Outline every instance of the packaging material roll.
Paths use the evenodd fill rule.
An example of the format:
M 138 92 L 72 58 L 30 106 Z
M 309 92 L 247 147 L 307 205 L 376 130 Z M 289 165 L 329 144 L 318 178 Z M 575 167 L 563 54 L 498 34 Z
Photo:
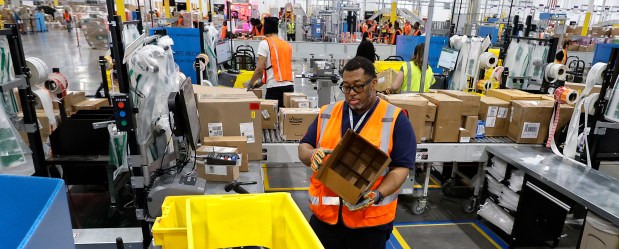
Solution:
M 619 81 L 619 77 L 618 79 L 615 83 L 614 88 L 613 87 L 611 98 L 609 102 L 608 107 L 605 113 L 606 120 L 607 119 L 615 122 L 619 122 L 619 90 L 616 89 L 619 87 L 617 84 Z
M 47 76 L 51 73 L 51 69 L 49 68 L 45 62 L 38 58 L 34 57 L 30 57 L 26 58 L 26 64 L 29 69 L 30 69 L 31 75 L 30 81 L 34 84 L 39 84 L 44 82 L 47 80 Z
M 48 91 L 42 88 L 33 88 L 33 92 L 39 99 L 46 115 L 52 127 L 52 130 L 56 128 L 58 126 L 57 125 L 54 113 L 53 108 L 52 100 Z
M 479 80 L 477 83 L 477 89 L 480 90 L 485 90 L 485 91 L 492 88 L 492 82 L 489 80 Z
M 501 82 L 502 78 L 502 74 L 504 70 L 504 67 L 500 66 L 497 66 L 493 71 L 491 77 L 494 80 L 498 82 Z
M 568 69 L 565 65 L 561 64 L 553 63 L 551 63 L 546 66 L 545 71 L 545 76 L 546 80 L 552 83 L 553 83 L 558 80 L 560 80 L 565 81 L 566 79 Z
M 498 59 L 496 55 L 492 53 L 488 52 L 485 52 L 481 54 L 479 58 L 480 67 L 486 69 L 495 68 L 498 62 Z
M 562 104 L 566 104 L 573 105 L 575 104 L 577 99 L 578 99 L 578 93 L 576 90 L 566 87 L 560 87 L 555 90 L 554 95 L 555 101 L 556 101 Z
M 44 83 L 43 87 L 48 91 L 49 91 L 49 94 L 54 101 L 59 102 L 60 100 L 58 95 L 60 95 L 60 97 L 65 97 L 67 93 L 68 83 L 68 81 L 66 77 L 60 73 L 52 73 L 48 75 L 48 80 Z

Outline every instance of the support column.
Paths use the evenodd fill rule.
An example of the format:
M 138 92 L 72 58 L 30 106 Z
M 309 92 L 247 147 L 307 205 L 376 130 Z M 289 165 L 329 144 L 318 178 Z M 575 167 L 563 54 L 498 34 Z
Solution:
M 424 52 L 422 65 L 421 70 L 422 75 L 421 76 L 419 91 L 423 92 L 425 88 L 424 83 L 425 85 L 425 77 L 433 77 L 433 75 L 426 76 L 426 73 L 428 65 L 429 48 L 430 44 L 430 38 L 432 34 L 432 21 L 433 17 L 434 7 L 435 0 L 430 0 L 428 7 L 428 11 L 427 20 L 425 26 L 424 26 L 426 30 L 425 37 Z M 408 83 L 411 84 L 411 82 Z
M 396 21 L 397 17 L 397 0 L 392 0 L 391 5 L 390 22 L 393 23 Z
M 585 18 L 583 26 L 581 33 L 581 36 L 587 36 L 593 10 L 594 6 L 594 0 L 589 0 L 588 5 L 587 11 L 585 15 Z
M 472 32 L 474 23 L 478 23 L 479 21 L 479 9 L 478 11 L 479 5 L 479 0 L 469 0 L 467 7 L 467 22 L 465 25 L 465 34 L 468 35 L 472 35 Z

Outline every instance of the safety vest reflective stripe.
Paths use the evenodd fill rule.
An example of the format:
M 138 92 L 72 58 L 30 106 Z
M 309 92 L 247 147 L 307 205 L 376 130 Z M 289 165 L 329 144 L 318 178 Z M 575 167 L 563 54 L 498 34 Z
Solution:
M 395 106 L 391 105 L 387 105 L 387 110 L 385 116 L 382 120 L 383 126 L 382 124 L 381 136 L 380 149 L 384 152 L 388 154 L 389 152 L 389 142 L 391 130 L 392 122 L 394 122 L 394 118 L 393 118 L 395 110 Z
M 320 116 L 321 122 L 321 127 L 320 136 L 317 145 L 318 147 L 316 148 L 320 148 L 320 141 L 321 141 L 329 119 L 330 119 L 331 115 L 331 113 L 335 105 L 336 104 L 331 104 L 327 105 L 323 113 L 322 112 Z
M 308 199 L 310 204 L 315 205 L 320 205 L 320 200 L 322 200 L 322 205 L 337 206 L 341 205 L 340 204 L 340 198 L 338 197 L 324 196 L 321 198 L 315 196 L 309 195 L 308 194 Z
M 411 91 L 412 74 L 412 70 L 411 66 L 412 62 L 408 61 L 410 62 L 405 62 L 405 63 L 407 67 L 407 72 L 404 73 L 407 73 L 407 81 L 405 82 L 407 85 L 407 93 L 410 93 Z

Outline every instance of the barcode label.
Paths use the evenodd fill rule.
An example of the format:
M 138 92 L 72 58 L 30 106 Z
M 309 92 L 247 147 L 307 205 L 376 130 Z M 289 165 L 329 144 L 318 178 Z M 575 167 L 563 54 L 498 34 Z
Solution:
M 300 102 L 299 104 L 299 108 L 309 108 L 309 102 Z
M 500 118 L 506 118 L 507 116 L 508 109 L 504 107 L 500 107 L 498 110 L 498 112 L 497 117 Z
M 511 107 L 510 118 L 510 122 L 511 124 L 513 117 L 514 109 L 515 108 Z
M 532 123 L 524 122 L 523 127 L 523 129 L 520 137 L 523 138 L 537 138 L 538 136 L 539 131 L 540 127 L 540 123 Z
M 265 110 L 260 111 L 262 112 L 263 119 L 269 119 L 270 117 L 269 112 L 266 110 Z
M 489 106 L 488 109 L 487 113 L 487 117 L 495 117 L 497 116 L 498 108 L 499 110 L 498 106 Z
M 485 127 L 489 127 L 490 128 L 495 127 L 496 119 L 496 117 L 487 117 L 485 123 L 486 121 Z
M 469 143 L 470 141 L 470 137 L 460 137 L 460 143 Z
M 249 122 L 247 123 L 240 123 L 240 132 L 241 136 L 243 136 L 247 137 L 247 142 L 250 143 L 255 143 L 255 139 L 253 122 Z
M 223 127 L 222 123 L 208 123 L 208 127 L 209 137 L 212 137 L 223 136 Z

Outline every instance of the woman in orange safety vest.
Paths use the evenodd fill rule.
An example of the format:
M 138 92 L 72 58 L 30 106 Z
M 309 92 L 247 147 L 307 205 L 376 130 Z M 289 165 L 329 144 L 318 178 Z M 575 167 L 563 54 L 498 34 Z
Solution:
M 402 31 L 399 26 L 399 22 L 397 20 L 394 25 L 394 31 L 391 36 L 391 39 L 390 44 L 392 45 L 396 45 L 397 36 L 403 34 Z

